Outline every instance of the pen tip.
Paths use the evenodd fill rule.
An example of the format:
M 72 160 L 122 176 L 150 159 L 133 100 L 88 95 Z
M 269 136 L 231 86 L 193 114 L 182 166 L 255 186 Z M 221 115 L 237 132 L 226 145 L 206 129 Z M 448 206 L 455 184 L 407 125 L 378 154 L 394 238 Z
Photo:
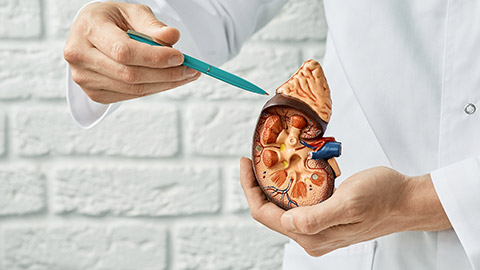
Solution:
M 266 91 L 264 95 L 269 96 L 269 95 Z

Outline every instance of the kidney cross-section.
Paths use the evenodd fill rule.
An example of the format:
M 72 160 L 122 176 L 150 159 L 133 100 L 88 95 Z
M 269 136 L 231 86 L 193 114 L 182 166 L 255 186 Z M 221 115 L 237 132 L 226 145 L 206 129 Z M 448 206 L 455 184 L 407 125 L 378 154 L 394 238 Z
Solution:
M 341 151 L 340 143 L 336 142 L 332 137 L 323 137 L 331 112 L 330 91 L 320 66 L 317 61 L 309 60 L 283 85 L 277 90 L 277 94 L 265 104 L 257 123 L 253 140 L 252 158 L 255 176 L 261 188 L 269 200 L 286 210 L 295 207 L 317 204 L 329 198 L 333 194 L 335 178 L 339 176 L 340 171 L 334 158 L 339 156 Z

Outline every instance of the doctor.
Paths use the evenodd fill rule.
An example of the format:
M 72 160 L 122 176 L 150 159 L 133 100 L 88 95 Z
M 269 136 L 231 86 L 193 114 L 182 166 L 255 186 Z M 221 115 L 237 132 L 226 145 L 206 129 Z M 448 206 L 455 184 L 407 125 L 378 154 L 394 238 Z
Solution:
M 254 181 L 250 160 L 241 159 L 241 180 L 253 218 L 294 240 L 285 246 L 283 269 L 439 269 L 480 269 L 480 109 L 480 57 L 480 2 L 476 0 L 394 1 L 367 1 L 323 0 L 329 29 L 324 67 L 333 94 L 334 114 L 328 131 L 345 144 L 341 162 L 343 174 L 348 176 L 330 199 L 319 205 L 284 211 L 268 202 Z M 284 4 L 285 0 L 171 0 L 145 0 L 139 2 L 150 7 L 110 2 L 89 4 L 80 11 L 72 27 L 65 48 L 65 57 L 70 65 L 67 98 L 73 118 L 84 128 L 92 127 L 120 105 L 116 102 L 161 92 L 195 80 L 200 74 L 180 65 L 183 59 L 180 52 L 171 48 L 152 47 L 130 40 L 123 32 L 129 27 L 171 44 L 177 43 L 181 32 L 182 38 L 175 48 L 215 64 L 220 64 L 236 54 L 245 40 L 269 21 Z

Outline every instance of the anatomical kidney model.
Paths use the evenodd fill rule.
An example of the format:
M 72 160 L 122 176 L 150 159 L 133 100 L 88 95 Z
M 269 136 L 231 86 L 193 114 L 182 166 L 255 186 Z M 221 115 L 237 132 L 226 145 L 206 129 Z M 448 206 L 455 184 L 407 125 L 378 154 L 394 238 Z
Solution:
M 332 195 L 334 188 L 334 179 L 340 175 L 340 170 L 334 158 L 340 156 L 341 150 L 341 144 L 331 137 L 323 137 L 325 130 L 330 119 L 332 106 L 329 88 L 322 69 L 319 63 L 313 60 L 309 60 L 285 83 L 277 89 L 276 95 L 265 104 L 259 117 L 254 134 L 252 151 L 254 172 L 260 186 L 269 200 L 286 210 L 296 207 L 317 204 L 327 199 Z

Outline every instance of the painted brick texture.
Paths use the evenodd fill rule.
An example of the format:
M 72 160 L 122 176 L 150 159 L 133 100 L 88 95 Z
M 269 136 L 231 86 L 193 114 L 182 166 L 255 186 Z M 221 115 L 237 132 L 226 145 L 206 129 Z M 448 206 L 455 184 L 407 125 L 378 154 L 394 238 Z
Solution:
M 68 155 L 97 155 L 133 157 L 162 157 L 175 155 L 178 150 L 179 139 L 177 114 L 175 108 L 164 103 L 160 108 L 127 108 L 111 115 L 104 123 L 97 128 L 88 130 L 80 130 L 74 123 L 63 106 L 48 106 L 18 110 L 14 112 L 13 117 L 14 148 L 21 156 Z
M 146 167 L 118 166 L 108 168 L 104 166 L 63 168 L 58 170 L 54 179 L 53 202 L 53 210 L 58 213 L 74 213 L 97 216 L 107 214 L 125 216 L 164 216 L 187 215 L 197 213 L 213 213 L 219 210 L 220 204 L 219 168 L 211 166 L 198 167 L 157 165 Z
M 25 164 L 10 164 L 6 167 L 3 163 L 0 169 L 0 216 L 11 215 L 22 215 L 42 211 L 46 207 L 45 196 L 46 196 L 45 189 L 45 180 L 42 173 L 37 169 Z
M 57 45 L 55 48 L 36 48 L 36 46 L 21 48 L 13 48 L 0 50 L 0 100 L 4 100 L 25 99 L 33 96 L 44 99 L 61 98 L 65 97 L 65 74 L 66 66 L 62 56 L 62 47 Z
M 256 223 L 251 217 L 239 180 L 239 161 L 241 156 L 250 156 L 253 129 L 260 110 L 269 97 L 248 93 L 204 76 L 194 83 L 166 92 L 125 103 L 97 126 L 89 130 L 79 129 L 69 116 L 65 99 L 65 79 L 66 65 L 61 53 L 74 15 L 89 0 L 0 0 L 0 118 L 0 270 L 93 270 L 260 269 L 281 269 L 284 245 L 288 239 Z M 244 77 L 272 93 L 307 59 L 323 57 L 327 27 L 324 19 L 322 2 L 314 0 L 290 0 L 276 18 L 249 40 L 237 57 L 224 64 L 223 68 Z
M 3 25 L 0 29 L 0 38 L 38 38 L 42 34 L 41 1 L 39 0 L 3 0 L 0 3 L 0 25 Z
M 180 226 L 176 228 L 175 237 L 177 244 L 177 265 L 178 269 L 206 269 L 210 270 L 219 269 L 230 269 L 235 270 L 239 269 L 272 270 L 281 268 L 282 252 L 285 239 L 273 233 L 267 229 L 255 224 L 229 223 L 219 223 L 214 225 L 210 224 L 201 224 Z
M 2 260 L 5 268 L 10 270 L 21 269 L 55 270 L 76 269 L 90 269 L 94 270 L 117 269 L 125 270 L 130 269 L 166 269 L 166 229 L 157 226 L 135 225 L 89 226 L 68 225 L 57 226 L 43 226 L 7 227 L 3 228 L 4 251 Z

